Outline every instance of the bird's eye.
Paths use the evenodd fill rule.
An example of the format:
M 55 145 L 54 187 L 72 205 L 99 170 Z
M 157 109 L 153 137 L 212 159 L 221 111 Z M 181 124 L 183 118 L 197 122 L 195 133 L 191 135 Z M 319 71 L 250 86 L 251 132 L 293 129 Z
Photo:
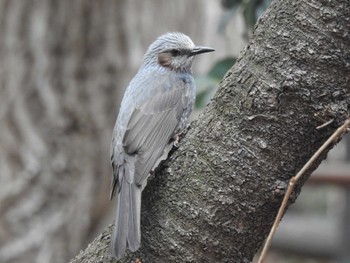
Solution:
M 171 55 L 175 57 L 176 56 L 180 55 L 181 51 L 178 49 L 174 49 L 170 50 Z

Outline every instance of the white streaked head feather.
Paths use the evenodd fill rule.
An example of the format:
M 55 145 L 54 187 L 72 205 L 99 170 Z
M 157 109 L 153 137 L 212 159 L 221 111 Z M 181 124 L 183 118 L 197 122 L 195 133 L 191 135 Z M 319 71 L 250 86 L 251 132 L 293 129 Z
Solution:
M 159 61 L 160 55 L 176 49 L 178 50 L 190 52 L 195 46 L 192 40 L 186 35 L 182 33 L 178 32 L 171 32 L 160 36 L 151 44 L 146 53 L 144 57 L 144 61 L 143 65 L 159 65 Z M 174 70 L 190 71 L 194 57 L 188 57 L 186 53 L 175 57 L 171 57 L 169 52 L 169 60 L 168 67 Z

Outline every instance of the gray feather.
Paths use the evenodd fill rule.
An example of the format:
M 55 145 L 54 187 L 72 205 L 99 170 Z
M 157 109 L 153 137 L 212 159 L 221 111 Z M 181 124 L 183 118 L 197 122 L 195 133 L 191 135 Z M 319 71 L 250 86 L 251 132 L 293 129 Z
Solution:
M 124 255 L 126 248 L 127 230 L 128 224 L 129 202 L 129 193 L 130 189 L 126 180 L 123 176 L 126 167 L 123 166 L 119 168 L 121 179 L 119 186 L 118 197 L 118 202 L 115 220 L 115 227 L 112 235 L 111 248 L 112 256 L 119 259 Z
M 172 90 L 167 90 L 154 96 L 148 100 L 143 102 L 139 107 L 134 109 L 124 134 L 123 145 L 126 152 L 130 154 L 137 153 L 136 165 L 135 182 L 139 185 L 143 185 L 149 172 L 160 157 L 174 134 L 180 122 L 180 118 L 183 114 L 187 106 L 182 103 L 190 100 L 182 98 L 188 96 L 185 91 L 190 87 L 178 78 L 176 82 L 171 76 L 168 80 L 173 82 Z M 166 81 L 163 85 L 169 84 Z
M 112 140 L 111 151 L 111 158 L 114 171 L 114 175 L 111 187 L 111 197 L 118 191 L 118 204 L 115 223 L 115 227 L 112 239 L 112 255 L 117 258 L 121 258 L 127 248 L 132 251 L 138 250 L 140 243 L 140 223 L 141 191 L 146 184 L 147 177 L 150 171 L 163 153 L 171 138 L 174 136 L 183 115 L 188 106 L 184 104 L 191 100 L 194 95 L 188 92 L 193 84 L 193 82 L 185 83 L 175 75 L 165 77 L 162 73 L 159 85 L 161 92 L 151 97 L 147 98 L 143 97 L 140 102 L 134 103 L 135 107 L 129 110 L 127 123 L 117 126 L 114 132 L 116 137 Z M 126 111 L 124 108 L 120 111 Z
M 195 98 L 195 86 L 191 71 L 191 67 L 194 55 L 201 51 L 186 35 L 179 33 L 169 33 L 157 39 L 150 47 L 138 72 L 130 83 L 125 93 L 114 129 L 111 147 L 111 161 L 113 169 L 113 177 L 111 187 L 111 198 L 118 193 L 118 204 L 115 222 L 115 227 L 112 237 L 112 255 L 120 259 L 127 249 L 134 251 L 139 248 L 141 239 L 140 226 L 141 193 L 147 182 L 148 174 L 161 156 L 173 137 L 184 128 L 193 106 Z M 178 56 L 170 57 L 169 49 L 178 49 L 188 52 Z M 160 54 L 166 54 L 160 64 Z
M 131 251 L 135 251 L 139 248 L 141 240 L 140 223 L 141 194 L 142 189 L 133 182 L 134 173 L 135 171 L 134 158 L 129 158 L 119 169 L 119 177 L 122 180 L 119 182 L 118 203 L 115 220 L 115 227 L 112 236 L 112 255 L 118 259 L 120 259 L 124 254 L 127 247 Z

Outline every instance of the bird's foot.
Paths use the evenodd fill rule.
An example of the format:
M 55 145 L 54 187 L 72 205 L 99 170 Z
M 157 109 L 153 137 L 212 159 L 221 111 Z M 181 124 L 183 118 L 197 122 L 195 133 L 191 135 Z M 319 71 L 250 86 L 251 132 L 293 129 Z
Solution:
M 173 146 L 177 148 L 179 148 L 179 144 L 180 136 L 178 135 L 176 135 L 174 139 Z

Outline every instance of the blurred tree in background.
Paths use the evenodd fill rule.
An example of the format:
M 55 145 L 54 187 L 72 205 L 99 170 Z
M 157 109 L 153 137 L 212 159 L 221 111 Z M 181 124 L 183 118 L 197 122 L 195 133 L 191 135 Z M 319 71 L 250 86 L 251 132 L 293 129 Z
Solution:
M 149 44 L 159 35 L 168 31 L 181 31 L 191 36 L 196 42 L 210 46 L 215 29 L 213 20 L 221 10 L 218 1 L 184 0 L 171 2 L 158 0 L 98 1 L 40 0 L 20 1 L 0 0 L 0 125 L 1 129 L 0 140 L 0 262 L 66 262 L 94 237 L 98 226 L 111 223 L 115 204 L 108 201 L 108 192 L 111 173 L 109 161 L 109 143 L 120 99 L 128 82 L 135 73 Z

